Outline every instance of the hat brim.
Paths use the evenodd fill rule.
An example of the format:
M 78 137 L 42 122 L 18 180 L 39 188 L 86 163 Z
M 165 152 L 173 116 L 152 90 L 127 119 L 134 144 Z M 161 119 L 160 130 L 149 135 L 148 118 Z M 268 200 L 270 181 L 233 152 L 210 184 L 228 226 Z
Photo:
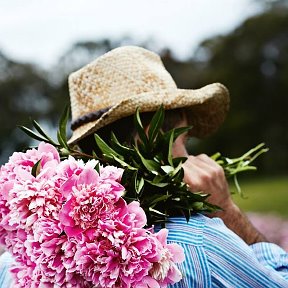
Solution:
M 134 114 L 138 106 L 141 112 L 148 112 L 155 111 L 162 105 L 167 110 L 181 108 L 185 108 L 189 126 L 193 126 L 190 132 L 190 134 L 196 137 L 201 138 L 205 137 L 216 131 L 223 122 L 229 109 L 229 93 L 225 86 L 219 83 L 214 83 L 198 89 L 192 90 L 185 89 L 159 90 L 153 92 L 137 94 L 116 104 L 98 119 L 82 125 L 73 131 L 72 137 L 68 141 L 69 144 L 74 144 L 103 127 L 117 120 Z

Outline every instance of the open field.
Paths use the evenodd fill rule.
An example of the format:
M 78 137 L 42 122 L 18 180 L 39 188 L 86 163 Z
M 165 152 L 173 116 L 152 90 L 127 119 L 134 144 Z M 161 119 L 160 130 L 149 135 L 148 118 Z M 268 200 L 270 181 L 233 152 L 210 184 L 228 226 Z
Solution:
M 275 214 L 284 217 L 288 219 L 288 176 L 283 176 L 267 178 L 263 178 L 250 180 L 242 180 L 240 175 L 239 179 L 240 185 L 244 194 L 245 198 L 244 199 L 237 195 L 232 196 L 241 209 L 245 211 L 249 211 Z

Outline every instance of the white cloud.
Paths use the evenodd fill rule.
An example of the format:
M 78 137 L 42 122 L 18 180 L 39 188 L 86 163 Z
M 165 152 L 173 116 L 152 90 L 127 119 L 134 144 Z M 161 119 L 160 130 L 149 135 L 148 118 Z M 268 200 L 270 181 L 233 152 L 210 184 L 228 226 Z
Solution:
M 249 0 L 147 0 L 143 1 L 137 0 L 61 0 L 57 1 L 45 0 L 10 0 L 0 2 L 0 48 L 9 56 L 19 60 L 30 61 L 46 66 L 52 65 L 64 51 L 73 43 L 79 40 L 93 40 L 101 38 L 119 38 L 125 35 L 129 35 L 137 39 L 144 39 L 153 38 L 162 46 L 169 46 L 180 56 L 190 55 L 193 48 L 203 39 L 219 33 L 227 33 L 247 17 L 257 11 L 257 7 L 251 4 Z

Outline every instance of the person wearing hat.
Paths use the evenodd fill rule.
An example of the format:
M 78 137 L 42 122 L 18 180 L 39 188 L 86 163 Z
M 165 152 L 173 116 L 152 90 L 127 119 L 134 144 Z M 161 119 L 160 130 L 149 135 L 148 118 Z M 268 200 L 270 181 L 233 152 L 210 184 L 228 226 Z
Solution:
M 192 191 L 202 191 L 211 195 L 209 199 L 211 203 L 222 207 L 223 211 L 215 213 L 209 218 L 203 215 L 193 215 L 188 223 L 185 218 L 179 217 L 174 218 L 167 225 L 169 232 L 168 240 L 180 244 L 184 248 L 186 259 L 180 268 L 183 272 L 184 276 L 181 282 L 177 283 L 172 287 L 288 287 L 288 254 L 275 244 L 269 243 L 253 226 L 231 199 L 228 185 L 222 168 L 208 156 L 203 154 L 196 156 L 188 155 L 185 146 L 185 141 L 188 136 L 203 138 L 215 132 L 224 120 L 229 108 L 229 92 L 222 84 L 216 83 L 195 90 L 179 89 L 166 69 L 158 55 L 143 48 L 132 46 L 126 46 L 112 50 L 81 69 L 71 74 L 69 78 L 69 86 L 72 114 L 72 126 L 73 134 L 68 143 L 78 145 L 88 152 L 95 148 L 93 133 L 97 132 L 104 140 L 108 141 L 111 131 L 122 141 L 127 141 L 136 136 L 133 126 L 133 115 L 138 106 L 142 112 L 141 117 L 145 126 L 151 118 L 151 112 L 156 111 L 161 104 L 165 109 L 164 129 L 168 130 L 175 127 L 192 125 L 189 135 L 182 135 L 176 139 L 173 149 L 173 156 L 178 157 L 184 156 L 188 158 L 183 165 L 184 171 L 184 180 L 189 186 Z
M 165 110 L 164 129 L 192 125 L 189 135 L 182 135 L 176 139 L 173 148 L 173 157 L 185 156 L 188 160 L 183 164 L 184 174 L 184 180 L 189 186 L 192 191 L 201 191 L 210 194 L 209 202 L 222 207 L 223 211 L 207 216 L 196 214 L 191 217 L 189 221 L 179 215 L 175 215 L 165 226 L 169 229 L 168 240 L 177 243 L 183 247 L 185 254 L 185 261 L 179 267 L 183 275 L 183 279 L 172 286 L 176 288 L 212 287 L 288 287 L 288 256 L 286 252 L 276 245 L 268 242 L 253 226 L 231 199 L 228 184 L 225 178 L 224 172 L 220 166 L 205 154 L 194 156 L 187 153 L 185 146 L 185 141 L 188 136 L 203 138 L 215 132 L 224 120 L 229 108 L 229 92 L 222 84 L 216 83 L 195 90 L 179 89 L 166 69 L 158 55 L 143 48 L 132 46 L 124 46 L 110 51 L 69 76 L 69 89 L 71 102 L 72 120 L 71 126 L 73 133 L 68 143 L 79 145 L 84 151 L 91 152 L 94 148 L 93 134 L 97 132 L 103 139 L 107 141 L 112 130 L 120 141 L 128 141 L 137 136 L 133 127 L 133 115 L 139 106 L 145 127 L 151 118 L 151 112 L 156 111 L 162 104 Z

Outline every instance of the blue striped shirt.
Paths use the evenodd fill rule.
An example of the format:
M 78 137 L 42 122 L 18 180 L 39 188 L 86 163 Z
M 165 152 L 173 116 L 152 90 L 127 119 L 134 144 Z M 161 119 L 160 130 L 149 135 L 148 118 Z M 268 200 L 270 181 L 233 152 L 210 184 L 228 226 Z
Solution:
M 11 275 L 9 272 L 9 269 L 13 262 L 13 259 L 11 255 L 7 252 L 6 252 L 0 256 L 0 288 L 7 288 L 11 287 L 12 288 L 11 284 L 12 280 Z
M 183 279 L 179 282 L 168 287 L 179 288 L 214 288 L 218 287 L 237 288 L 283 288 L 288 287 L 288 254 L 277 245 L 270 243 L 257 243 L 249 246 L 240 238 L 223 224 L 222 220 L 218 218 L 211 219 L 201 215 L 194 215 L 190 220 L 188 224 L 184 218 L 172 218 L 170 223 L 166 225 L 169 230 L 168 241 L 178 243 L 183 247 L 185 254 L 185 261 L 179 267 L 183 274 Z M 9 275 L 8 268 L 13 261 L 7 252 L 0 257 L 0 288 L 8 288 L 11 283 L 11 276 Z
M 281 248 L 275 244 L 269 243 L 257 243 L 249 246 L 237 235 L 225 226 L 222 220 L 218 218 L 211 219 L 202 215 L 194 215 L 190 220 L 188 224 L 184 218 L 172 218 L 170 223 L 165 226 L 169 229 L 168 241 L 180 244 L 184 248 L 185 260 L 179 267 L 183 274 L 183 279 L 179 282 L 169 287 L 178 288 L 211 288 L 209 287 L 246 288 L 250 287 L 257 288 L 279 288 L 288 287 L 288 254 Z

